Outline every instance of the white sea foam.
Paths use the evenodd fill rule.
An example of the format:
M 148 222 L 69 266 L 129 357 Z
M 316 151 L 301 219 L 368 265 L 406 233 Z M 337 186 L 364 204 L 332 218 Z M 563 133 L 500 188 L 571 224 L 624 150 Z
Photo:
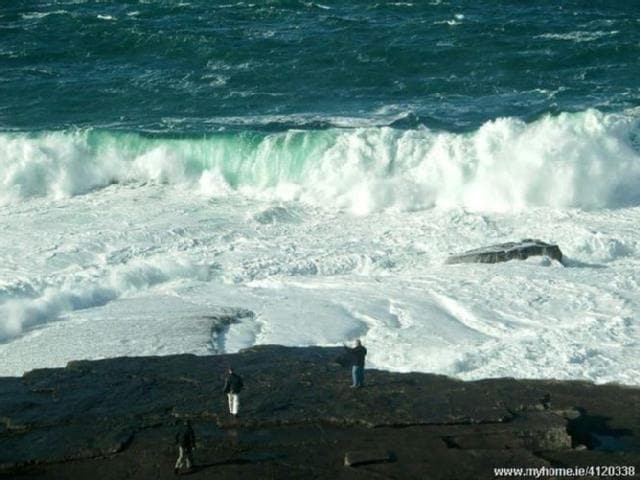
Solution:
M 36 135 L 0 134 L 0 199 L 6 203 L 35 196 L 62 198 L 85 193 L 112 183 L 151 182 L 178 185 L 199 185 L 204 193 L 214 179 L 217 186 L 211 188 L 215 193 L 237 191 L 251 198 L 279 200 L 298 199 L 311 204 L 329 206 L 362 214 L 386 209 L 413 210 L 436 206 L 459 207 L 477 211 L 516 211 L 536 206 L 594 209 L 636 205 L 640 199 L 637 186 L 640 181 L 640 155 L 633 140 L 638 131 L 638 117 L 629 115 L 603 114 L 593 110 L 582 113 L 545 117 L 531 124 L 510 118 L 497 119 L 466 135 L 422 129 L 363 128 L 346 130 L 295 131 L 271 134 L 221 134 L 203 139 L 155 139 L 105 132 L 85 131 Z
M 440 372 L 464 378 L 504 375 L 571 378 L 636 383 L 639 349 L 636 313 L 640 307 L 637 224 L 640 208 L 592 211 L 544 209 L 498 214 L 475 213 L 456 208 L 411 212 L 383 211 L 360 217 L 296 203 L 277 203 L 270 206 L 238 196 L 222 196 L 206 201 L 186 189 L 151 184 L 113 187 L 87 195 L 51 202 L 43 199 L 0 208 L 0 213 L 6 220 L 0 233 L 2 261 L 0 289 L 2 374 L 18 374 L 29 368 L 59 365 L 76 358 L 188 352 L 202 354 L 209 352 L 207 318 L 221 307 L 250 309 L 255 314 L 229 326 L 216 342 L 221 351 L 233 351 L 259 343 L 334 345 L 360 336 L 370 348 L 370 365 L 383 368 Z M 442 265 L 446 255 L 490 243 L 530 236 L 557 241 L 565 252 L 567 269 L 542 259 L 498 265 Z
M 25 13 L 21 14 L 21 17 L 26 20 L 30 20 L 34 19 L 38 20 L 47 17 L 51 15 L 64 15 L 69 13 L 65 10 L 55 10 L 57 11 L 45 12 L 33 12 Z
M 615 36 L 620 32 L 616 30 L 611 31 L 577 31 L 565 33 L 548 33 L 536 36 L 536 38 L 559 40 L 569 40 L 577 43 L 594 41 L 604 37 Z
M 640 250 L 637 154 L 634 145 L 635 117 L 588 112 L 544 118 L 531 124 L 500 118 L 469 134 L 383 128 L 215 136 L 204 139 L 159 139 L 97 131 L 30 135 L 13 133 L 0 136 L 0 299 L 0 375 L 18 375 L 31 368 L 64 365 L 68 360 L 126 355 L 231 352 L 256 344 L 335 345 L 360 337 L 369 348 L 368 366 L 404 371 L 431 371 L 468 379 L 496 376 L 575 378 L 638 384 L 640 337 Z M 558 243 L 565 255 L 564 267 L 546 258 L 495 265 L 444 265 L 447 255 L 489 244 L 533 237 Z M 211 321 L 221 309 L 252 312 L 217 330 L 213 339 Z
M 50 279 L 51 285 L 26 285 L 29 296 L 13 295 L 0 306 L 0 341 L 10 339 L 19 335 L 25 330 L 39 324 L 56 320 L 62 315 L 73 311 L 92 308 L 104 305 L 120 297 L 148 289 L 158 284 L 182 278 L 198 278 L 206 280 L 210 277 L 210 266 L 193 264 L 190 259 L 182 259 L 173 257 L 169 258 L 134 260 L 101 272 L 95 267 L 86 272 L 73 275 L 66 275 L 61 279 Z M 12 289 L 10 284 L 2 290 Z

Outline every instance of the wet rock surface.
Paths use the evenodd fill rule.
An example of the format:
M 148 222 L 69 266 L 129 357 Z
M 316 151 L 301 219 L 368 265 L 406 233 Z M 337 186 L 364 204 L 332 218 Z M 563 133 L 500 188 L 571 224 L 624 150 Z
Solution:
M 640 389 L 613 385 L 596 386 L 591 383 L 502 379 L 464 382 L 437 375 L 367 370 L 365 388 L 350 389 L 350 372 L 339 364 L 341 349 L 259 346 L 235 355 L 146 357 L 73 362 L 65 368 L 36 370 L 20 378 L 0 378 L 0 478 L 103 479 L 174 478 L 173 465 L 176 459 L 175 434 L 182 419 L 191 418 L 199 445 L 194 454 L 196 465 L 189 478 L 363 478 L 468 479 L 496 478 L 493 468 L 611 465 L 640 466 Z M 245 382 L 239 419 L 229 416 L 222 388 L 225 370 L 231 364 Z
M 532 256 L 545 256 L 562 263 L 563 258 L 563 254 L 558 246 L 534 239 L 525 239 L 519 242 L 510 242 L 488 246 L 468 251 L 461 254 L 451 256 L 446 260 L 446 264 L 472 263 L 492 263 L 505 262 L 514 259 L 524 260 Z

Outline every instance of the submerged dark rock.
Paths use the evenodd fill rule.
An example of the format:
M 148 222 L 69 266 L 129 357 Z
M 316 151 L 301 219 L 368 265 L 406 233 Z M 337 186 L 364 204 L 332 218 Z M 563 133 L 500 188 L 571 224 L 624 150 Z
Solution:
M 532 256 L 545 256 L 562 263 L 563 255 L 558 245 L 549 244 L 540 240 L 532 239 L 525 239 L 519 242 L 509 242 L 480 248 L 468 251 L 461 254 L 450 256 L 446 261 L 447 264 L 469 263 L 495 263 L 508 261 L 514 259 L 524 260 Z
M 327 478 L 470 479 L 495 478 L 493 467 L 548 467 L 560 465 L 628 465 L 640 468 L 639 418 L 640 390 L 616 385 L 597 386 L 590 383 L 501 379 L 464 382 L 437 375 L 367 370 L 365 388 L 350 389 L 350 372 L 336 362 L 342 349 L 261 346 L 233 355 L 199 357 L 188 355 L 72 362 L 66 368 L 37 370 L 18 378 L 0 378 L 0 477 L 66 479 L 173 478 L 175 428 L 186 417 L 192 421 L 198 442 L 192 478 Z M 239 419 L 229 416 L 221 390 L 226 366 L 231 365 L 245 378 Z M 608 450 L 598 448 L 606 438 Z
M 344 464 L 348 467 L 356 467 L 365 465 L 369 465 L 377 463 L 386 463 L 394 461 L 395 456 L 392 452 L 383 450 L 377 450 L 356 451 L 350 451 L 345 454 Z

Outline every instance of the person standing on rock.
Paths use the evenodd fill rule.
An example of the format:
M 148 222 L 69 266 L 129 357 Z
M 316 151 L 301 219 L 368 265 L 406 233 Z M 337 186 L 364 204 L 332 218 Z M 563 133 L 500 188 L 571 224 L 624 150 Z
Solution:
M 223 391 L 228 397 L 229 413 L 235 417 L 237 417 L 239 412 L 239 394 L 243 387 L 243 382 L 241 377 L 235 373 L 231 367 L 228 368 L 228 373 Z
M 364 380 L 364 372 L 365 358 L 368 350 L 362 345 L 360 340 L 356 340 L 354 348 L 350 348 L 345 345 L 344 346 L 350 358 L 350 362 L 352 366 L 352 388 L 359 388 L 363 386 Z
M 176 441 L 179 450 L 179 454 L 174 469 L 174 473 L 178 474 L 186 470 L 187 472 L 191 470 L 193 463 L 193 459 L 192 452 L 196 445 L 196 440 L 194 431 L 189 420 L 187 420 L 181 430 L 176 435 Z

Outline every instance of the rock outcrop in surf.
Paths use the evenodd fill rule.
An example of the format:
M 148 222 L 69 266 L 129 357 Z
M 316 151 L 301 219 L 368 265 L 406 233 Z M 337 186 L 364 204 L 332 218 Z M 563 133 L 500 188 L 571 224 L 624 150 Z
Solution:
M 535 239 L 524 239 L 519 242 L 510 242 L 488 246 L 472 250 L 459 254 L 451 256 L 444 262 L 448 264 L 471 263 L 492 263 L 505 262 L 514 259 L 524 260 L 532 256 L 546 256 L 559 262 L 562 263 L 563 255 L 558 245 L 551 244 Z

